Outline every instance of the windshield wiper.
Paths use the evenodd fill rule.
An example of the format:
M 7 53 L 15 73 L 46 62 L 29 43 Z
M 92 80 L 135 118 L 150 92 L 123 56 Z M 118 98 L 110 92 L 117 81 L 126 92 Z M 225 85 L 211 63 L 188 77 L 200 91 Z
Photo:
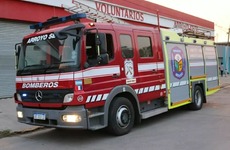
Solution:
M 33 64 L 35 65 L 30 65 L 26 66 L 21 70 L 19 70 L 19 73 L 22 75 L 31 74 L 34 69 L 31 68 L 36 68 L 36 70 L 39 69 L 43 69 L 43 65 L 39 64 Z
M 59 72 L 59 63 L 52 63 L 54 64 L 47 65 L 49 66 L 44 68 L 44 73 L 50 73 Z M 51 69 L 52 69 L 52 70 L 51 71 Z
M 45 68 L 44 73 L 53 73 L 58 71 L 59 72 L 60 72 L 59 67 L 60 64 L 73 63 L 75 63 L 75 61 L 64 61 L 62 62 L 54 63 L 49 65 L 49 66 L 44 68 L 44 70 Z
M 44 65 L 39 64 L 35 64 L 33 65 L 29 65 L 24 67 L 24 69 L 25 69 L 33 67 L 43 67 Z
M 72 63 L 75 63 L 75 61 L 63 61 L 58 64 Z

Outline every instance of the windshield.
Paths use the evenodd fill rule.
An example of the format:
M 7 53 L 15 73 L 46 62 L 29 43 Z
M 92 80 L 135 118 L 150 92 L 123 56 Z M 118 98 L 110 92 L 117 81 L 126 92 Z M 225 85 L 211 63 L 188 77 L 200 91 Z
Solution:
M 17 72 L 18 75 L 42 74 L 45 73 L 55 73 L 62 72 L 75 71 L 79 70 L 80 64 L 79 57 L 80 59 L 80 37 L 72 36 L 67 36 L 67 38 L 63 40 L 58 40 L 60 39 L 56 38 L 54 33 L 50 33 L 50 34 L 41 35 L 34 37 L 32 37 L 23 41 L 23 49 L 20 51 Z

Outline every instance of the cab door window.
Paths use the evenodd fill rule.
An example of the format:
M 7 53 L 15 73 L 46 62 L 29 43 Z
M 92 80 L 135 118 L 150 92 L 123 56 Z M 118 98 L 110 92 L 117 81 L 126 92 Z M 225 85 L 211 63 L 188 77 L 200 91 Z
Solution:
M 122 55 L 123 58 L 133 58 L 134 54 L 132 44 L 131 36 L 129 35 L 120 35 L 120 40 Z
M 138 47 L 139 55 L 142 59 L 143 58 L 153 57 L 152 45 L 150 37 L 144 36 L 139 36 L 137 37 L 138 43 Z
M 98 55 L 98 51 L 96 43 L 96 34 L 94 33 L 88 33 L 86 36 L 86 55 L 87 63 L 89 64 L 89 68 L 90 67 L 98 65 L 98 60 L 97 62 Z M 106 40 L 107 48 L 107 52 L 109 56 L 109 60 L 112 60 L 114 57 L 114 44 L 112 35 L 108 33 L 106 33 Z

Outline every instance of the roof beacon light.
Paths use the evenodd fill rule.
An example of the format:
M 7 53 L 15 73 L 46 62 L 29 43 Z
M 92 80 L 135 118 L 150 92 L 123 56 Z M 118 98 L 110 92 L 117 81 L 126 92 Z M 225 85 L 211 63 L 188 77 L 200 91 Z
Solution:
M 40 29 L 54 25 L 55 25 L 68 22 L 70 21 L 74 21 L 76 20 L 78 21 L 79 19 L 86 18 L 86 14 L 84 13 L 76 13 L 78 14 L 74 14 L 72 15 L 59 18 L 52 18 L 45 22 L 41 22 L 36 24 L 31 25 L 30 28 L 31 29 Z

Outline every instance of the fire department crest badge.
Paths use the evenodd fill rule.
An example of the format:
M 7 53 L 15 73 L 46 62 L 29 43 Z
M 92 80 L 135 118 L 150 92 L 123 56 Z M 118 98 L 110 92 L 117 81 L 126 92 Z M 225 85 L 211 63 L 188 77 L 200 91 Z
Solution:
M 125 60 L 124 64 L 125 68 L 125 72 L 126 78 L 131 79 L 132 79 L 134 75 L 134 71 L 133 62 L 132 60 Z
M 171 62 L 172 72 L 175 78 L 180 79 L 184 77 L 186 68 L 186 63 L 183 51 L 179 48 L 178 47 L 174 47 L 171 52 Z

